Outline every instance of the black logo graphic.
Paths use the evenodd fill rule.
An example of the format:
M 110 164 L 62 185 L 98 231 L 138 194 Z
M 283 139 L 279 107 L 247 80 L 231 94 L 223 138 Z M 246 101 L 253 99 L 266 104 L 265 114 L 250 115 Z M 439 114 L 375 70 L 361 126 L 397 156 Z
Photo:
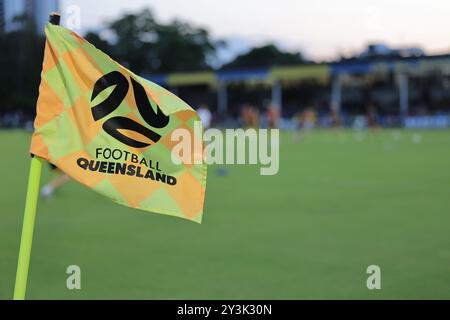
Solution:
M 103 76 L 99 79 L 95 83 L 91 98 L 91 102 L 97 97 L 100 92 L 112 86 L 115 86 L 111 93 L 105 100 L 94 106 L 91 109 L 94 120 L 97 121 L 108 115 L 118 108 L 126 96 L 129 89 L 129 83 L 125 76 L 116 70 Z M 150 143 L 141 142 L 126 136 L 119 131 L 120 129 L 134 131 L 156 142 L 162 137 L 152 130 L 131 119 L 120 116 L 115 116 L 110 118 L 103 123 L 102 128 L 110 135 L 119 141 L 129 146 L 139 148 L 148 147 Z M 136 104 L 140 114 L 147 124 L 154 128 L 163 128 L 169 123 L 169 117 L 164 114 L 158 106 L 156 112 L 153 109 L 142 85 L 130 77 Z

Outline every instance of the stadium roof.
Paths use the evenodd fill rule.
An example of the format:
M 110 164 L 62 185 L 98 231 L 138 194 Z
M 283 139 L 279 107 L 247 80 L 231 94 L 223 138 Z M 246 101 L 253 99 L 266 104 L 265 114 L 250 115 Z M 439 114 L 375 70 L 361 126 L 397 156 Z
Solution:
M 144 78 L 163 85 L 176 86 L 203 85 L 209 85 L 213 86 L 219 83 L 233 83 L 257 81 L 262 82 L 269 82 L 280 81 L 285 82 L 312 79 L 320 81 L 328 81 L 331 77 L 342 74 L 365 74 L 385 72 L 396 72 L 425 73 L 429 71 L 438 70 L 446 72 L 450 74 L 450 55 L 438 55 L 436 56 L 428 56 L 401 58 L 402 57 L 387 57 L 380 59 L 375 59 L 365 60 L 355 59 L 326 64 L 307 64 L 287 66 L 277 66 L 269 68 L 233 70 L 203 71 L 195 72 L 181 72 L 158 75 L 144 75 Z

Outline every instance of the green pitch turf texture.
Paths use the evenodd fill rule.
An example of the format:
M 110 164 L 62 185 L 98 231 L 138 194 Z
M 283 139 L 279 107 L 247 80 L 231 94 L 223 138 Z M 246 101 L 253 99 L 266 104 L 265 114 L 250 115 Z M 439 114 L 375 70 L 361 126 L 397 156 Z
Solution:
M 257 166 L 229 166 L 229 176 L 220 177 L 215 172 L 218 167 L 209 167 L 204 223 L 200 225 L 181 219 L 134 210 L 115 204 L 72 181 L 50 199 L 39 201 L 28 286 L 27 299 L 311 299 L 450 298 L 450 132 L 385 130 L 361 133 L 349 131 L 316 131 L 300 142 L 294 142 L 291 133 L 282 133 L 280 170 L 277 176 L 260 176 Z M 19 131 L 0 131 L 1 160 L 0 175 L 0 299 L 12 298 L 19 244 L 29 160 L 28 156 L 29 134 Z M 366 286 L 366 267 L 378 264 L 381 268 L 381 290 L 368 290 Z M 70 265 L 81 266 L 81 290 L 66 289 L 66 268 Z M 45 165 L 43 183 L 52 177 Z

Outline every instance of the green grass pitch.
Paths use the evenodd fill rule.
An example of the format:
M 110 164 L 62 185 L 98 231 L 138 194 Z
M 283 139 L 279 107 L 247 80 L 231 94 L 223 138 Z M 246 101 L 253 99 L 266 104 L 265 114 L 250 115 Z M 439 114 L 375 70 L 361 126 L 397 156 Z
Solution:
M 281 135 L 280 174 L 273 176 L 260 176 L 258 166 L 229 166 L 229 176 L 216 176 L 214 165 L 210 167 L 203 225 L 167 216 L 147 213 L 117 205 L 72 181 L 51 199 L 39 201 L 29 278 L 27 299 L 311 299 L 450 298 L 450 131 L 381 130 L 377 132 L 331 131 L 312 132 L 304 141 L 295 142 L 287 131 Z M 0 175 L 0 299 L 12 298 L 19 244 L 29 160 L 28 154 L 29 134 L 19 131 L 0 131 L 1 160 Z M 366 286 L 366 267 L 373 264 L 381 266 L 381 290 L 368 290 Z M 66 289 L 66 268 L 73 264 L 81 266 L 81 290 Z M 46 165 L 42 181 L 47 182 L 52 176 Z

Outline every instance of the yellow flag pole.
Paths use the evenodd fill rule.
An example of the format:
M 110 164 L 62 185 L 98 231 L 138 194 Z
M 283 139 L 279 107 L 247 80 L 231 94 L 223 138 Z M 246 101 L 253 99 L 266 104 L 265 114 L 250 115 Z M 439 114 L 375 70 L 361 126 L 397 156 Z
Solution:
M 34 156 L 31 160 L 28 184 L 25 205 L 24 217 L 22 231 L 19 254 L 14 293 L 13 300 L 21 300 L 25 299 L 28 274 L 32 243 L 36 212 L 39 190 L 42 164 L 42 160 Z
M 32 243 L 35 221 L 37 204 L 39 196 L 39 190 L 42 165 L 42 159 L 36 157 L 32 157 L 30 167 L 27 191 L 25 205 L 23 224 L 22 231 L 16 277 L 13 299 L 16 300 L 23 300 L 25 298 L 31 253 Z M 57 13 L 52 13 L 50 16 L 49 22 L 53 24 L 59 25 L 60 19 L 60 15 Z

